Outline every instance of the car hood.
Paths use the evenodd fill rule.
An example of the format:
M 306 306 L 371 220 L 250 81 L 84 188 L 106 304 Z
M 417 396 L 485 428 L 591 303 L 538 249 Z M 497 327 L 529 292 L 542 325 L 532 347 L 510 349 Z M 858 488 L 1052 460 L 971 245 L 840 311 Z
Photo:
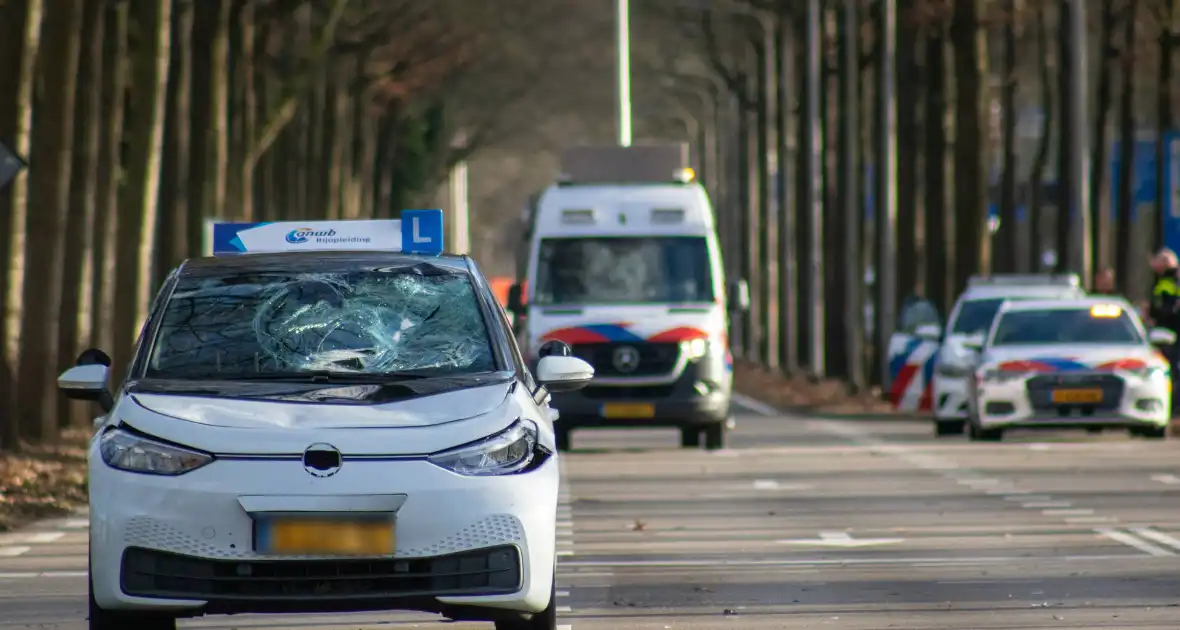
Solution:
M 510 394 L 511 382 L 478 387 L 377 405 L 347 405 L 286 402 L 153 394 L 124 395 L 111 416 L 138 430 L 163 439 L 215 453 L 287 454 L 299 453 L 316 441 L 329 441 L 346 454 L 414 454 L 429 453 L 476 440 L 504 429 L 519 416 L 519 407 Z
M 1017 362 L 1029 364 L 1030 371 L 1086 371 L 1090 370 L 1135 369 L 1145 367 L 1166 367 L 1167 363 L 1157 349 L 1147 346 L 1119 344 L 1083 346 L 1048 345 L 1020 346 L 990 348 L 982 359 L 985 364 L 997 366 Z

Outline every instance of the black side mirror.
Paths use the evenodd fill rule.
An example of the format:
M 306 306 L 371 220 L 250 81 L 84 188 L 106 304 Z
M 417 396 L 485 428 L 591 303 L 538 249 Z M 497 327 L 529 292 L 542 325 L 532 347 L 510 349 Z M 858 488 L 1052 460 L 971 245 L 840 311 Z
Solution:
M 523 312 L 524 307 L 522 291 L 522 287 L 519 283 L 515 283 L 509 287 L 507 302 L 507 309 L 511 312 L 519 316 Z
M 548 356 L 572 356 L 572 351 L 566 343 L 558 340 L 551 340 L 544 343 L 540 348 L 538 352 L 538 357 L 541 358 Z
M 103 365 L 109 367 L 112 365 L 112 360 L 104 351 L 94 348 L 90 348 L 80 353 L 76 360 L 75 365 Z

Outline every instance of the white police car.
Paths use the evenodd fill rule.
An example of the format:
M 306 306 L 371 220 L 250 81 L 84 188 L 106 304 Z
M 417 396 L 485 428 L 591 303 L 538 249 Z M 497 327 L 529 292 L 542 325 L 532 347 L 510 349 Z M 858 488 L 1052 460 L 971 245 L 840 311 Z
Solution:
M 106 413 L 90 446 L 90 629 L 114 630 L 175 628 L 177 618 L 209 614 L 394 610 L 429 611 L 457 620 L 494 621 L 496 629 L 555 629 L 555 539 L 559 468 L 548 392 L 584 387 L 594 369 L 554 341 L 532 376 L 523 361 L 504 314 L 475 263 L 469 257 L 442 255 L 442 211 L 405 211 L 402 220 L 217 225 L 214 232 L 215 252 L 223 255 L 187 261 L 171 273 L 155 301 L 124 383 L 107 391 L 109 357 L 90 349 L 58 381 L 70 398 L 99 401 Z

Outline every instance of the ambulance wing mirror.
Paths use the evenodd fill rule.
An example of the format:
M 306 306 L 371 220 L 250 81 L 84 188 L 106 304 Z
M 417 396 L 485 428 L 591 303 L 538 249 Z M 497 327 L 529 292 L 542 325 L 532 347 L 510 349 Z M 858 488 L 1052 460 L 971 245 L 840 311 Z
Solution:
M 748 284 L 745 279 L 740 279 L 734 282 L 731 282 L 728 291 L 728 305 L 730 311 L 739 312 L 747 312 L 750 306 L 750 297 Z
M 523 300 L 523 293 L 521 283 L 515 283 L 509 287 L 507 299 L 507 309 L 514 314 L 518 316 L 524 311 L 525 306 Z

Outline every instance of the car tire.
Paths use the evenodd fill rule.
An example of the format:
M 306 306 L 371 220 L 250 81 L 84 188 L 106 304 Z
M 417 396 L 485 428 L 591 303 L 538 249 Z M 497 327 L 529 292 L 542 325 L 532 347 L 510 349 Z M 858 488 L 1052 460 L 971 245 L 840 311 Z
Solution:
M 700 448 L 702 439 L 702 430 L 698 427 L 683 427 L 679 430 L 681 434 L 680 439 L 681 446 L 685 448 Z
M 88 571 L 88 589 L 89 603 L 88 626 L 90 630 L 177 630 L 176 619 L 170 616 L 150 615 L 145 615 L 141 613 L 126 613 L 102 609 L 97 603 L 93 593 L 92 578 Z
M 706 450 L 718 450 L 724 448 L 727 429 L 727 425 L 725 421 L 707 425 L 704 430 L 705 446 Z
M 969 431 L 969 438 L 973 441 L 980 441 L 997 442 L 1002 440 L 1003 433 L 1003 429 L 983 429 L 971 423 Z
M 571 430 L 568 428 L 555 427 L 555 440 L 558 451 L 565 452 L 570 450 L 571 438 Z
M 1162 427 L 1144 428 L 1138 430 L 1136 434 L 1141 437 L 1148 439 L 1163 440 L 1168 438 L 1168 426 Z
M 554 578 L 552 582 L 550 601 L 546 609 L 532 615 L 530 619 L 512 620 L 503 620 L 495 622 L 495 630 L 557 630 L 556 578 L 556 571 L 554 571 Z
M 962 420 L 943 420 L 937 419 L 934 421 L 935 427 L 935 435 L 939 437 L 948 436 L 953 436 L 962 435 L 965 431 L 966 421 Z

